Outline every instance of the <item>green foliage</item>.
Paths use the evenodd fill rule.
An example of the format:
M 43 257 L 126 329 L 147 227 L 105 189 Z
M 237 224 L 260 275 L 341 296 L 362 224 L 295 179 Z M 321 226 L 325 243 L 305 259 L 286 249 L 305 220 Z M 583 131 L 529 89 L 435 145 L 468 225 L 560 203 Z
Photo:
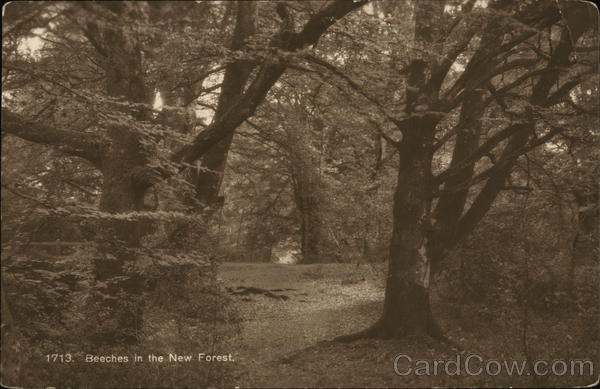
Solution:
M 83 319 L 82 314 L 78 311 L 84 304 L 85 299 L 93 280 L 90 263 L 91 259 L 90 253 L 77 249 L 73 254 L 65 257 L 56 257 L 39 251 L 26 254 L 15 255 L 2 261 L 3 284 L 6 288 L 7 297 L 12 303 L 11 307 L 12 313 L 17 321 L 22 324 L 25 336 L 37 341 L 46 340 L 54 340 L 65 334 L 59 328 L 63 327 L 68 331 L 74 330 L 69 324 Z
M 96 295 L 103 292 L 102 283 L 96 281 L 91 271 L 93 262 L 100 253 L 90 245 L 63 256 L 51 256 L 41 251 L 29 250 L 2 260 L 3 282 L 12 313 L 23 337 L 22 371 L 26 372 L 36 370 L 36 375 L 23 374 L 21 384 L 27 387 L 38 387 L 42 384 L 58 387 L 172 387 L 225 384 L 233 377 L 235 365 L 216 364 L 207 368 L 203 365 L 151 364 L 147 362 L 136 364 L 132 362 L 133 354 L 146 356 L 151 353 L 164 356 L 169 353 L 192 354 L 214 350 L 233 350 L 228 342 L 238 330 L 237 314 L 223 288 L 216 280 L 216 263 L 174 257 L 170 260 L 163 255 L 151 264 L 141 265 L 144 269 L 135 271 L 132 275 L 143 274 L 148 287 L 138 302 L 129 296 L 116 296 L 143 309 L 146 323 L 137 346 L 98 346 L 92 342 L 93 335 L 115 327 L 103 306 L 96 304 Z M 84 362 L 86 354 L 101 355 L 129 355 L 130 363 L 119 366 Z M 70 364 L 48 363 L 44 358 L 47 353 L 70 353 L 76 362 Z M 113 374 L 116 368 L 120 374 Z

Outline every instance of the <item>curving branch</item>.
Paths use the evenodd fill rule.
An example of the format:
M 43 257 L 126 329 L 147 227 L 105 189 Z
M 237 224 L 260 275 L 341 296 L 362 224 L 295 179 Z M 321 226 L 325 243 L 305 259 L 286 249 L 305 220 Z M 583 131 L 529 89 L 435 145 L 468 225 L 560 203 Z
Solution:
M 83 132 L 83 129 L 63 129 L 28 119 L 5 108 L 2 108 L 2 119 L 1 124 L 2 134 L 7 133 L 28 141 L 40 144 L 52 146 L 67 154 L 83 158 L 87 160 L 96 166 L 100 165 L 101 161 L 102 149 L 107 145 L 102 139 L 92 134 Z
M 257 108 L 262 102 L 272 87 L 286 70 L 288 64 L 279 59 L 266 59 L 259 67 L 255 77 L 237 101 L 227 107 L 221 115 L 215 116 L 214 122 L 198 135 L 191 144 L 177 151 L 172 157 L 174 161 L 190 163 L 194 162 L 208 152 L 212 146 L 234 133 L 237 127 L 247 119 L 253 115 Z M 311 17 L 300 32 L 293 33 L 284 29 L 281 33 L 274 37 L 271 43 L 272 47 L 283 51 L 294 52 L 315 44 L 328 28 L 349 13 L 363 6 L 368 0 L 349 1 L 345 0 L 335 0 Z

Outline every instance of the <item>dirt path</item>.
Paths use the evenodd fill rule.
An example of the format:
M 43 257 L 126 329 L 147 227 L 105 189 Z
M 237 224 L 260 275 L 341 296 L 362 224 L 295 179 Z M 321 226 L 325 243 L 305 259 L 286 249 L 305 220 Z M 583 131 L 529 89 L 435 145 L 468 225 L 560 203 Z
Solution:
M 238 360 L 242 363 L 254 365 L 277 360 L 293 352 L 313 345 L 321 341 L 330 340 L 336 336 L 361 329 L 377 318 L 383 296 L 383 291 L 375 271 L 371 268 L 363 266 L 357 270 L 355 265 L 294 265 L 237 263 L 222 265 L 220 276 L 226 286 L 233 289 L 239 287 L 254 287 L 269 290 L 275 290 L 274 294 L 286 296 L 286 300 L 266 296 L 259 294 L 235 295 L 243 321 L 242 329 L 239 339 Z
M 378 318 L 383 298 L 382 270 L 363 265 L 357 269 L 356 265 L 342 264 L 312 265 L 291 265 L 238 263 L 222 265 L 220 274 L 225 286 L 233 290 L 239 287 L 254 287 L 268 290 L 289 289 L 276 292 L 288 296 L 287 300 L 269 297 L 262 294 L 234 295 L 242 320 L 240 333 L 232 347 L 236 351 L 235 358 L 240 370 L 237 381 L 241 387 L 338 387 L 423 386 L 422 382 L 413 379 L 410 383 L 393 373 L 393 360 L 400 350 L 406 350 L 412 354 L 426 357 L 443 356 L 446 350 L 440 349 L 434 344 L 424 347 L 422 343 L 394 341 L 363 340 L 347 344 L 328 342 L 336 336 L 364 329 Z
M 504 373 L 494 377 L 462 375 L 418 375 L 400 376 L 394 373 L 394 360 L 400 353 L 411 356 L 416 360 L 455 360 L 457 352 L 431 339 L 410 337 L 387 340 L 365 339 L 350 343 L 327 342 L 336 336 L 362 330 L 378 318 L 383 298 L 383 271 L 366 265 L 357 268 L 352 264 L 295 265 L 236 263 L 222 265 L 219 275 L 225 286 L 234 291 L 252 287 L 270 291 L 274 296 L 285 295 L 287 299 L 253 293 L 232 295 L 242 319 L 239 334 L 231 346 L 239 373 L 236 377 L 236 385 L 243 387 L 477 387 L 540 386 L 530 376 L 515 377 Z M 439 318 L 448 335 L 460 340 L 465 347 L 482 355 L 486 359 L 499 359 L 519 360 L 523 358 L 517 329 L 509 326 L 510 321 L 494 319 L 486 320 L 471 311 L 468 321 L 458 320 L 451 310 L 453 305 L 440 306 Z M 537 358 L 566 358 L 564 335 L 569 327 L 576 338 L 574 330 L 582 326 L 575 318 L 548 318 L 532 324 L 530 342 Z M 549 377 L 544 377 L 543 386 L 581 386 L 589 383 L 589 377 Z M 591 349 L 593 341 L 583 348 L 585 352 L 572 356 L 584 355 L 597 356 Z M 406 361 L 399 369 L 406 370 L 412 366 Z M 468 322 L 475 322 L 474 326 L 466 327 Z M 544 341 L 539 346 L 536 339 Z

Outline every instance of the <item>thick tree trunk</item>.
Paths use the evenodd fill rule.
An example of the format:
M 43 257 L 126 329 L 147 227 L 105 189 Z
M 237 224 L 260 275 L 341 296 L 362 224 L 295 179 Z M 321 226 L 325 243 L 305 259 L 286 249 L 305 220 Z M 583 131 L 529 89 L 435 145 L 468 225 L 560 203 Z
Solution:
M 430 229 L 430 213 L 431 201 L 430 192 L 432 151 L 427 146 L 431 141 L 436 122 L 425 119 L 415 119 L 411 125 L 415 131 L 407 132 L 400 151 L 401 156 L 396 191 L 394 196 L 393 229 L 389 255 L 389 263 L 383 312 L 382 316 L 374 328 L 375 334 L 385 337 L 401 336 L 410 333 L 420 333 L 433 334 L 435 327 L 432 317 L 429 299 L 431 267 L 430 248 L 432 243 L 427 241 Z
M 436 335 L 429 299 L 431 268 L 431 242 L 428 241 L 431 228 L 432 172 L 433 146 L 435 130 L 439 118 L 428 112 L 438 110 L 438 90 L 428 85 L 429 69 L 437 63 L 437 58 L 415 50 L 407 75 L 406 102 L 405 112 L 409 117 L 401 127 L 403 137 L 399 146 L 400 163 L 394 200 L 392 237 L 390 247 L 388 274 L 383 312 L 379 321 L 369 330 L 376 336 L 390 337 L 418 333 Z M 415 43 L 426 45 L 434 52 L 441 51 L 439 40 L 441 34 L 441 27 L 435 23 L 440 21 L 443 13 L 444 1 L 425 1 L 417 4 L 415 11 Z
M 196 191 L 197 200 L 204 206 L 218 206 L 221 204 L 219 195 L 229 150 L 233 139 L 233 133 L 222 140 L 214 146 L 206 153 L 202 159 L 202 166 L 200 171 L 194 172 L 193 181 Z
M 101 256 L 94 261 L 96 281 L 107 286 L 98 297 L 97 302 L 104 314 L 108 314 L 111 319 L 102 321 L 92 339 L 96 344 L 131 344 L 136 342 L 143 323 L 141 300 L 143 281 L 140 275 L 127 273 L 126 267 L 135 261 L 138 254 L 133 251 L 141 246 L 141 239 L 144 234 L 144 223 L 138 220 L 126 220 L 110 219 L 100 223 L 101 233 Z M 137 186 L 135 179 L 135 170 L 145 165 L 145 160 L 136 136 L 120 129 L 111 132 L 112 144 L 102 160 L 103 186 L 100 202 L 100 210 L 111 214 L 143 211 L 143 199 L 146 188 Z
M 435 112 L 440 110 L 438 98 L 440 86 L 447 69 L 437 76 L 430 70 L 438 68 L 435 57 L 426 58 L 417 51 L 407 70 L 406 111 L 408 118 L 398 126 L 404 136 L 399 146 L 401 161 L 394 203 L 394 221 L 383 315 L 373 326 L 356 334 L 339 337 L 339 341 L 348 341 L 364 337 L 389 337 L 418 332 L 422 332 L 442 340 L 446 340 L 433 319 L 429 299 L 429 288 L 433 262 L 437 262 L 462 238 L 471 232 L 490 208 L 503 186 L 520 154 L 527 151 L 528 142 L 533 139 L 535 124 L 533 108 L 528 110 L 526 120 L 514 124 L 490 137 L 482 145 L 478 145 L 480 112 L 485 108 L 480 91 L 488 87 L 489 79 L 485 77 L 485 70 L 497 57 L 498 53 L 488 52 L 488 48 L 495 49 L 496 45 L 481 45 L 482 49 L 472 58 L 463 73 L 446 96 L 461 92 L 464 99 L 451 167 L 432 183 L 431 170 L 434 130 L 437 122 L 434 118 Z M 582 13 L 590 11 L 582 7 L 568 7 L 560 12 L 570 27 L 563 30 L 559 43 L 554 49 L 547 68 L 533 86 L 529 101 L 532 106 L 546 107 L 552 105 L 559 92 L 549 96 L 550 91 L 558 81 L 559 70 L 569 66 L 568 59 L 574 44 L 587 28 L 584 23 L 572 22 L 584 19 Z M 415 11 L 415 41 L 436 52 L 433 47 L 442 41 L 439 27 L 444 3 L 439 1 L 417 3 Z M 466 211 L 465 204 L 474 176 L 474 163 L 495 148 L 504 139 L 508 140 L 487 176 L 487 180 Z M 430 217 L 430 200 L 443 182 L 444 188 L 434 218 Z M 494 42 L 498 34 L 492 28 L 482 39 Z
M 231 146 L 234 134 L 232 132 L 212 147 L 202 158 L 202 165 L 204 169 L 196 173 L 194 179 L 197 197 L 201 204 L 208 206 L 220 206 L 219 194 L 229 150 Z M 241 59 L 227 64 L 220 95 L 214 121 L 228 114 L 235 102 L 241 98 L 255 64 L 246 59 Z M 230 50 L 245 50 L 248 40 L 256 33 L 256 19 L 257 5 L 253 2 L 238 2 L 237 7 L 236 25 L 230 46 Z
M 431 244 L 427 239 L 430 231 L 431 183 L 431 172 L 432 150 L 429 145 L 437 121 L 425 118 L 416 118 L 409 123 L 413 130 L 407 132 L 400 149 L 400 165 L 394 198 L 393 229 L 389 253 L 389 263 L 385 294 L 385 298 L 382 316 L 372 327 L 358 333 L 337 338 L 340 341 L 349 341 L 363 337 L 379 337 L 386 338 L 402 336 L 409 334 L 422 333 L 437 337 L 441 335 L 433 319 L 429 299 L 431 267 L 431 260 L 430 256 Z
M 100 256 L 95 259 L 94 267 L 95 277 L 101 292 L 96 294 L 98 321 L 97 331 L 90 336 L 93 343 L 109 345 L 136 343 L 143 324 L 141 296 L 143 281 L 140 275 L 128 273 L 127 266 L 135 261 L 138 254 L 135 250 L 140 248 L 144 225 L 140 220 L 126 220 L 119 218 L 110 218 L 99 223 L 99 240 Z M 149 120 L 151 97 L 144 82 L 141 47 L 128 27 L 131 21 L 123 4 L 100 3 L 103 12 L 113 12 L 115 17 L 122 18 L 122 24 L 90 23 L 88 33 L 103 54 L 107 94 L 113 98 L 128 102 L 148 104 L 130 109 L 123 107 L 120 111 L 139 120 Z M 107 129 L 110 142 L 103 150 L 100 163 L 103 179 L 100 211 L 112 214 L 120 214 L 143 210 L 143 199 L 148 186 L 138 175 L 147 168 L 148 152 L 142 141 L 142 135 L 134 128 L 115 127 Z

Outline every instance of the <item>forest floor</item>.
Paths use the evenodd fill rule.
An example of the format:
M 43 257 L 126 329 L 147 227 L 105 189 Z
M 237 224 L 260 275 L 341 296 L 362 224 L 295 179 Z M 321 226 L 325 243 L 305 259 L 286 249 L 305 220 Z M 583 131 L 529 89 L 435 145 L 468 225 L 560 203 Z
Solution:
M 240 332 L 234 343 L 234 357 L 240 370 L 236 385 L 248 387 L 469 387 L 589 385 L 596 379 L 590 376 L 552 375 L 534 377 L 526 372 L 522 376 L 510 375 L 504 370 L 497 375 L 446 374 L 443 370 L 434 375 L 432 362 L 428 374 L 416 374 L 416 360 L 457 360 L 458 351 L 428 338 L 409 338 L 389 340 L 366 339 L 348 343 L 330 342 L 334 337 L 364 329 L 378 318 L 382 306 L 384 271 L 383 266 L 342 264 L 298 265 L 243 263 L 228 263 L 221 266 L 220 277 L 233 294 L 242 321 Z M 503 361 L 524 361 L 522 328 L 509 323 L 519 320 L 499 320 L 484 307 L 466 307 L 460 318 L 455 305 L 433 304 L 436 315 L 449 336 L 457 340 L 468 350 L 481 356 L 483 363 L 474 358 L 471 370 L 476 370 L 492 359 Z M 600 367 L 595 341 L 591 341 L 587 324 L 576 317 L 553 315 L 534 314 L 528 329 L 528 351 L 530 360 L 547 359 L 594 359 L 595 378 Z M 399 371 L 405 372 L 412 368 L 411 374 L 401 376 L 394 373 L 394 360 L 399 353 L 411 356 L 412 364 L 404 357 L 398 365 Z M 460 356 L 464 362 L 466 353 Z

